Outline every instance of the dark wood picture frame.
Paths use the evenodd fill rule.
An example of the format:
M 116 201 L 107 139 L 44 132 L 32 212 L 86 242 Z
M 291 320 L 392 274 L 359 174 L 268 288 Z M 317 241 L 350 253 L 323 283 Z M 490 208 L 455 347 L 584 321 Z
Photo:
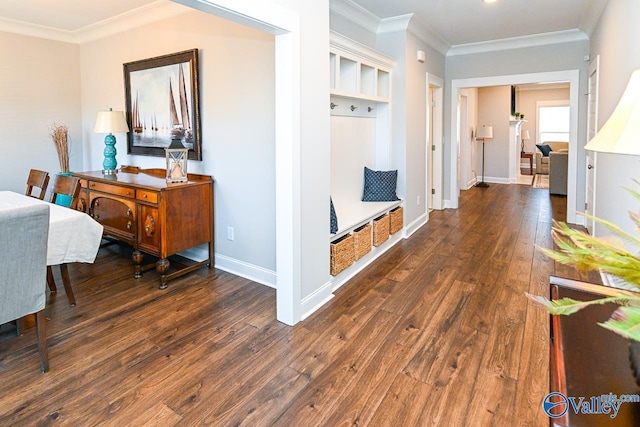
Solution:
M 185 51 L 123 64 L 124 74 L 127 120 L 130 130 L 127 136 L 127 153 L 132 154 L 165 157 L 165 148 L 189 148 L 188 158 L 194 160 L 202 160 L 201 139 L 201 129 L 199 103 L 198 48 Z

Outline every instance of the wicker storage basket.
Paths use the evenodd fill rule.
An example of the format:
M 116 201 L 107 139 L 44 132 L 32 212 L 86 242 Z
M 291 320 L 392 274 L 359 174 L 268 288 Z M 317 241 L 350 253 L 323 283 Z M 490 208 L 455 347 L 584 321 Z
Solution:
M 389 227 L 390 223 L 388 214 L 385 214 L 373 220 L 373 246 L 379 246 L 386 241 L 389 237 Z
M 348 234 L 330 243 L 330 274 L 335 276 L 336 275 L 351 265 L 355 261 L 354 256 L 355 255 L 354 248 L 354 239 L 352 235 Z
M 389 212 L 390 220 L 390 229 L 389 231 L 391 235 L 399 231 L 403 228 L 403 207 L 397 207 Z
M 368 223 L 354 230 L 353 234 L 354 238 L 354 242 L 355 260 L 358 260 L 371 251 L 372 245 L 371 225 Z

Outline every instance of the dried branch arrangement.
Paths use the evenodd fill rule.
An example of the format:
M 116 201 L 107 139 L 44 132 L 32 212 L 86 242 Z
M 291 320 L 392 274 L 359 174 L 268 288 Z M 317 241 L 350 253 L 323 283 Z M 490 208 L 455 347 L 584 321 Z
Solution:
M 69 172 L 69 146 L 68 129 L 66 125 L 59 125 L 54 123 L 51 128 L 50 136 L 51 136 L 57 152 L 60 166 L 61 172 Z

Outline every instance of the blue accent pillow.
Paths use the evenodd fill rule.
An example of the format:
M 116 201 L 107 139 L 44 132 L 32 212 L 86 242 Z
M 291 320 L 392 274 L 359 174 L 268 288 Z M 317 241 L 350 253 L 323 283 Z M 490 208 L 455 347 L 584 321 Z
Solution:
M 331 196 L 330 199 L 330 233 L 332 234 L 336 234 L 338 230 L 338 223 L 336 214 L 332 200 Z
M 396 196 L 397 176 L 397 170 L 383 171 L 374 171 L 364 166 L 364 185 L 362 201 L 394 201 L 401 200 Z
M 545 144 L 545 145 L 536 144 L 536 146 L 542 153 L 543 157 L 548 157 L 550 152 L 552 151 L 551 147 Z

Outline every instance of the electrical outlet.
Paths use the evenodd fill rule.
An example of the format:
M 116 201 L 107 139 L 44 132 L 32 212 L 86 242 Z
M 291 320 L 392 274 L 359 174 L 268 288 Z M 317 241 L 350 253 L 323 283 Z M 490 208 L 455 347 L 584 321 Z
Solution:
M 417 206 L 420 206 L 421 199 L 419 194 L 417 197 Z
M 228 228 L 227 226 L 227 238 L 229 241 L 233 241 L 234 239 L 234 228 L 229 226 Z

